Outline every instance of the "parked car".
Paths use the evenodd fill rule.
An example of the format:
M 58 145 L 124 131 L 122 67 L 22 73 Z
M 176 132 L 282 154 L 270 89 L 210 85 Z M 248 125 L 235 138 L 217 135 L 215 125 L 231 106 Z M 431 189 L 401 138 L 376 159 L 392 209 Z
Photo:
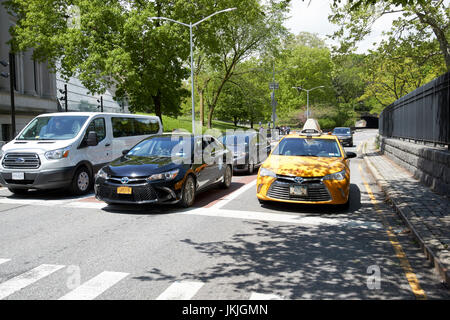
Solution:
M 69 188 L 71 193 L 80 195 L 86 193 L 92 188 L 94 175 L 100 168 L 121 155 L 121 150 L 130 148 L 140 141 L 152 135 L 162 133 L 162 126 L 158 117 L 151 116 L 111 113 L 76 112 L 43 114 L 36 117 L 11 141 L 3 146 L 0 153 L 0 184 L 16 194 L 24 194 L 30 189 L 48 189 Z
M 261 204 L 270 201 L 281 202 L 315 204 L 330 204 L 341 205 L 345 207 L 349 205 L 350 174 L 349 159 L 357 156 L 354 152 L 347 152 L 343 149 L 336 136 L 324 134 L 320 131 L 320 127 L 315 119 L 308 119 L 301 133 L 288 135 L 282 139 L 259 169 L 257 180 L 257 197 Z
M 337 136 L 342 145 L 352 147 L 353 145 L 353 133 L 350 127 L 335 127 L 331 133 L 336 136 Z
M 231 163 L 226 164 L 226 159 L 231 156 L 231 152 L 212 136 L 194 136 L 190 134 L 171 133 L 169 134 L 156 135 L 142 141 L 129 150 L 124 150 L 122 156 L 100 170 L 96 176 L 94 188 L 96 198 L 109 204 L 117 203 L 130 204 L 173 204 L 177 203 L 184 207 L 189 207 L 194 203 L 196 194 L 215 184 L 219 184 L 225 188 L 230 188 L 233 169 Z
M 234 172 L 245 171 L 251 175 L 254 171 L 255 167 L 258 167 L 267 157 L 271 150 L 270 139 L 265 138 L 264 136 L 255 132 L 243 132 L 241 133 L 236 133 L 232 135 L 227 135 L 219 137 L 219 140 L 229 149 L 233 152 L 233 168 Z

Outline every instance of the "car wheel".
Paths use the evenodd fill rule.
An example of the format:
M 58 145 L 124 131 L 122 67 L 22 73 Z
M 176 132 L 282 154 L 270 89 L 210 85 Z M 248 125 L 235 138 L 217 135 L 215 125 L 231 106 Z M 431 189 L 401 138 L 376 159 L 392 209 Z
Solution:
M 221 186 L 226 189 L 230 187 L 231 186 L 232 176 L 232 171 L 231 166 L 228 165 L 226 168 L 224 175 L 222 184 Z
M 28 193 L 28 189 L 20 189 L 12 188 L 8 188 L 9 191 L 17 195 L 24 195 Z
M 192 206 L 195 200 L 195 182 L 194 178 L 190 175 L 189 175 L 183 185 L 181 198 L 180 205 L 185 208 Z
M 72 193 L 76 195 L 83 195 L 88 193 L 90 189 L 92 184 L 92 180 L 90 171 L 85 167 L 82 167 L 77 170 L 75 174 L 70 188 Z

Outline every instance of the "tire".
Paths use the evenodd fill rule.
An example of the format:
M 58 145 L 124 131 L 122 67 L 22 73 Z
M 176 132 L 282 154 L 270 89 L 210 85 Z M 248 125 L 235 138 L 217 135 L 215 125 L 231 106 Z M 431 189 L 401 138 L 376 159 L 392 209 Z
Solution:
M 222 188 L 227 189 L 231 186 L 231 184 L 233 173 L 231 167 L 232 166 L 227 165 L 223 178 L 223 181 L 221 185 Z
M 75 172 L 70 189 L 71 193 L 75 195 L 82 195 L 87 194 L 90 190 L 93 182 L 92 180 L 92 176 L 88 168 L 86 167 L 81 167 Z
M 9 191 L 17 195 L 26 195 L 28 193 L 28 189 L 24 189 L 8 188 Z
M 194 178 L 190 175 L 189 175 L 183 185 L 182 190 L 181 201 L 180 199 L 179 205 L 184 208 L 188 208 L 188 207 L 192 206 L 195 200 L 195 182 Z

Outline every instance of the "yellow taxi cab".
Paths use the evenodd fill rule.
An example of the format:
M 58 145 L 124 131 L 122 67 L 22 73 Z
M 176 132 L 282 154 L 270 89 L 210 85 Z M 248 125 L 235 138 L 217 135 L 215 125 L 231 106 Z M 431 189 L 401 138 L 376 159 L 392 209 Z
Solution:
M 318 123 L 315 119 L 308 119 L 300 132 L 287 135 L 280 141 L 259 169 L 257 179 L 257 197 L 260 203 L 264 203 L 268 201 L 311 204 L 333 204 L 347 207 L 349 203 L 350 179 L 349 159 L 357 156 L 352 152 L 346 152 L 336 136 L 328 134 L 323 134 Z

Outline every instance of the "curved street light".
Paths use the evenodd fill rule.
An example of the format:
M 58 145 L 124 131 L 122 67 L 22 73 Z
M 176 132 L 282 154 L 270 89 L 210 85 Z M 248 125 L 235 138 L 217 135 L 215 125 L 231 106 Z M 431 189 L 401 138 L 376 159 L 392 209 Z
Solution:
M 300 93 L 301 90 L 303 90 L 307 92 L 307 119 L 309 119 L 309 92 L 316 89 L 326 87 L 322 85 L 323 86 L 319 86 L 309 89 L 305 89 L 300 86 L 295 86 L 291 88 L 297 89 Z
M 193 51 L 193 33 L 192 31 L 194 27 L 206 20 L 217 14 L 234 10 L 237 8 L 230 8 L 218 11 L 202 19 L 195 23 L 189 23 L 189 24 L 174 20 L 169 18 L 163 17 L 150 17 L 149 20 L 159 19 L 163 20 L 167 20 L 190 28 L 190 50 L 191 70 L 191 85 L 192 113 L 192 133 L 195 134 L 195 113 L 194 90 L 194 74 Z

